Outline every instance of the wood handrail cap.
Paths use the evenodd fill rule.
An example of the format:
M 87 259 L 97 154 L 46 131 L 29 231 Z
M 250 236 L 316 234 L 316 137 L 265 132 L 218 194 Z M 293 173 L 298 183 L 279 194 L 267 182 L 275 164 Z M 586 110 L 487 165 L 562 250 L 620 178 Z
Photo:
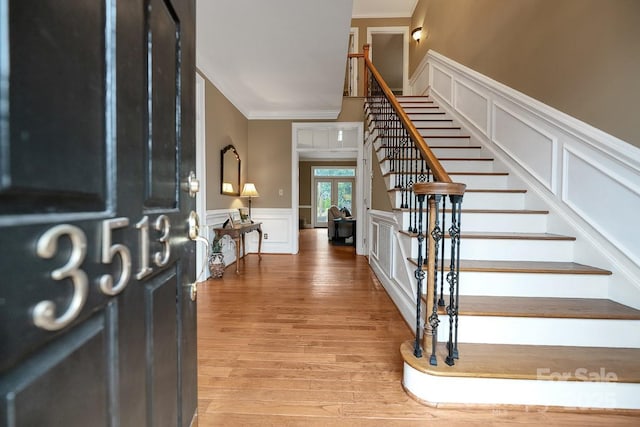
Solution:
M 443 182 L 430 182 L 426 183 L 417 183 L 413 184 L 413 190 L 415 194 L 434 195 L 464 195 L 466 184 L 461 183 Z

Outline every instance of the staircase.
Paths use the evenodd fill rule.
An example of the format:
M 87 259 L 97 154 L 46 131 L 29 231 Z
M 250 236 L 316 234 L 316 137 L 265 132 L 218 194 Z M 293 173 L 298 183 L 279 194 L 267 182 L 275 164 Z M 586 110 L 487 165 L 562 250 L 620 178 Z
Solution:
M 467 184 L 462 205 L 459 286 L 459 357 L 453 367 L 441 362 L 445 356 L 438 356 L 438 366 L 430 365 L 428 354 L 420 358 L 414 357 L 414 341 L 403 343 L 401 351 L 405 364 L 403 385 L 409 394 L 430 405 L 451 404 L 503 404 L 548 407 L 640 409 L 640 311 L 608 299 L 608 286 L 615 278 L 610 272 L 597 267 L 573 262 L 576 237 L 547 233 L 550 212 L 531 198 L 525 188 L 477 144 L 453 118 L 428 97 L 397 97 L 401 105 L 453 181 Z M 374 120 L 376 106 L 373 102 L 366 105 L 367 124 L 391 200 L 398 226 L 397 237 L 407 257 L 407 270 L 414 271 L 417 266 L 417 234 L 411 231 L 411 215 L 415 215 L 415 205 L 406 207 L 401 190 L 395 187 L 405 169 L 391 168 L 381 138 L 376 138 L 385 123 Z M 438 336 L 443 354 L 449 334 L 447 314 L 441 306 Z M 449 238 L 444 235 L 445 254 L 449 253 Z M 430 307 L 423 296 L 424 307 Z

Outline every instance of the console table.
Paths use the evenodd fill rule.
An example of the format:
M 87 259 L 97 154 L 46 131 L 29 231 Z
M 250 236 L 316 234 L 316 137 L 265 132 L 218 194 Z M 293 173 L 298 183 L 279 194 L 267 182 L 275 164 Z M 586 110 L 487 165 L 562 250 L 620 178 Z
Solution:
M 239 273 L 239 269 L 240 255 L 241 253 L 245 254 L 246 250 L 245 241 L 245 234 L 253 231 L 257 231 L 259 235 L 258 246 L 258 255 L 261 259 L 261 249 L 262 237 L 261 222 L 255 222 L 257 223 L 239 224 L 233 227 L 223 228 L 214 228 L 215 233 L 220 237 L 227 235 L 231 237 L 235 241 L 236 251 L 236 273 Z M 240 243 L 242 244 L 242 250 L 241 252 Z

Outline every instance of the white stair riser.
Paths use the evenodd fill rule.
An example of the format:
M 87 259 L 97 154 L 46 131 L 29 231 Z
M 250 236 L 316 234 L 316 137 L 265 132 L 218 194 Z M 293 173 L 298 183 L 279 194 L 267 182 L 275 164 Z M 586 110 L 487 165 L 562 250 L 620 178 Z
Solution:
M 408 104 L 402 106 L 405 113 L 409 115 L 410 117 L 414 114 L 428 113 L 431 112 L 443 111 L 441 108 L 433 104 L 425 104 L 421 106 L 417 106 Z
M 466 184 L 468 189 L 508 189 L 508 175 L 475 175 L 453 174 L 449 173 L 450 176 L 453 182 L 462 183 Z M 454 171 L 458 173 L 463 171 Z
M 423 120 L 438 119 L 451 119 L 450 115 L 446 113 L 442 115 L 442 110 L 433 110 L 429 109 L 431 110 L 427 112 L 415 113 L 409 113 L 408 115 L 414 124 Z
M 429 138 L 431 136 L 457 136 L 464 135 L 460 129 L 453 128 L 449 128 L 451 122 L 434 122 L 420 121 L 413 123 L 419 128 L 418 131 L 423 137 Z
M 542 233 L 546 232 L 547 220 L 548 215 L 542 214 L 508 214 L 486 213 L 475 213 L 463 212 L 461 220 L 462 224 L 462 231 L 494 232 L 536 233 Z M 409 224 L 413 224 L 410 220 L 410 213 L 396 211 L 396 216 L 400 224 L 401 230 L 408 230 Z M 451 214 L 447 214 L 446 218 L 447 222 L 446 227 L 450 226 Z M 423 224 L 426 228 L 426 214 L 423 217 Z
M 481 149 L 475 148 L 446 148 L 432 147 L 431 150 L 438 158 L 443 157 L 481 157 L 485 155 L 485 151 Z
M 468 189 L 506 189 L 507 187 L 508 175 L 468 175 L 450 174 L 452 181 L 466 184 Z M 401 180 L 399 175 L 394 174 L 390 176 L 392 187 L 388 188 L 395 188 L 396 182 L 402 184 L 405 180 Z M 388 171 L 385 164 L 383 167 L 384 174 Z M 414 177 L 412 177 L 415 182 Z
M 499 232 L 532 233 L 541 233 L 546 232 L 548 215 L 544 214 L 503 214 L 467 213 L 462 212 L 461 227 L 462 231 Z
M 443 166 L 446 171 L 450 171 L 479 172 L 494 172 L 494 162 L 486 160 L 440 160 L 441 165 Z
M 540 418 L 551 406 L 572 410 L 579 408 L 640 409 L 640 384 L 605 381 L 565 381 L 491 378 L 438 376 L 420 372 L 404 362 L 403 373 L 403 385 L 413 396 L 432 405 L 446 404 L 497 405 L 526 405 L 532 413 L 533 418 L 538 411 Z M 499 409 L 495 419 L 501 419 L 502 413 Z M 541 361 L 540 369 L 544 369 L 545 362 Z M 506 420 L 507 410 L 504 414 Z
M 460 147 L 464 148 L 471 145 L 470 138 L 464 136 L 456 135 L 450 135 L 450 137 L 443 137 L 443 135 L 439 135 L 437 136 L 429 136 L 423 137 L 425 141 L 433 151 L 434 148 L 441 147 Z M 378 150 L 383 147 L 383 143 L 386 142 L 385 138 L 380 137 L 375 140 L 375 149 Z M 477 149 L 479 151 L 481 150 Z
M 524 208 L 524 193 L 477 193 L 467 192 L 464 196 L 462 205 L 464 209 L 495 209 L 516 210 Z M 401 192 L 390 193 L 393 198 L 393 207 L 400 208 L 402 202 L 401 197 Z
M 460 314 L 459 319 L 458 342 L 497 344 L 548 345 L 600 347 L 635 348 L 640 348 L 640 334 L 629 332 L 640 330 L 640 320 L 583 319 L 567 318 L 502 317 L 498 316 L 468 316 Z M 443 341 L 448 340 L 448 330 L 449 321 L 447 315 L 441 315 L 438 331 L 438 340 Z
M 470 138 L 465 136 L 453 135 L 456 137 L 444 138 L 436 136 L 426 136 L 425 141 L 430 148 L 441 146 L 458 146 L 462 147 L 469 146 L 471 142 Z
M 528 273 L 484 272 L 477 272 L 461 271 L 459 275 L 460 295 L 532 297 L 583 298 L 608 298 L 609 275 L 553 274 Z
M 574 241 L 514 240 L 516 239 L 466 239 L 462 238 L 460 246 L 460 259 L 477 260 L 526 261 L 569 262 L 573 261 L 573 255 Z M 417 258 L 418 254 L 418 246 L 417 239 L 413 239 L 413 243 L 411 246 L 411 258 Z M 446 259 L 449 258 L 451 252 L 450 239 L 445 239 L 445 246 L 444 251 Z
M 525 198 L 525 193 L 482 193 L 466 192 L 464 195 L 462 205 L 464 209 L 500 209 L 515 210 L 524 208 Z

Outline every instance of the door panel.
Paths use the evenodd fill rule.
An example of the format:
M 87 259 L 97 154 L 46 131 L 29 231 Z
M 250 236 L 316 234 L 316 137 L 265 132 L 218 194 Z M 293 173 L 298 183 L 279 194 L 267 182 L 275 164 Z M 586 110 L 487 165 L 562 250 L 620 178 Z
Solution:
M 27 425 L 75 426 L 188 426 L 196 409 L 196 305 L 190 298 L 190 284 L 195 278 L 194 259 L 195 243 L 186 239 L 188 215 L 196 201 L 180 188 L 194 166 L 195 8 L 194 0 L 85 0 L 28 2 L 16 0 L 0 0 L 0 243 L 0 426 Z
M 104 139 L 104 84 L 106 71 L 104 61 L 105 32 L 103 22 L 106 18 L 102 2 L 70 1 L 69 9 L 81 10 L 82 17 L 67 14 L 67 8 L 60 8 L 56 0 L 44 0 L 35 7 L 27 2 L 12 1 L 9 8 L 9 35 L 12 49 L 3 51 L 2 56 L 8 54 L 7 68 L 10 64 L 10 86 L 7 94 L 10 108 L 10 115 L 3 113 L 2 138 L 0 145 L 0 215 L 88 211 L 96 211 L 105 209 L 106 171 Z M 69 52 L 74 52 L 75 60 L 69 61 Z M 79 74 L 85 74 L 84 79 L 76 79 Z M 69 28 L 73 28 L 72 36 L 68 36 Z M 2 75 L 5 84 L 9 75 Z M 49 120 L 54 114 L 57 120 Z
M 331 205 L 333 190 L 333 180 L 325 180 L 315 179 L 315 216 L 314 221 L 315 227 L 326 227 L 328 218 L 328 210 Z
M 146 22 L 148 46 L 152 48 L 147 53 L 147 76 L 151 76 L 148 104 L 149 109 L 148 113 L 149 117 L 147 167 L 147 200 L 145 205 L 151 207 L 175 208 L 177 195 L 176 156 L 180 150 L 176 150 L 176 100 L 179 57 L 179 29 L 171 9 L 163 0 L 151 0 L 147 8 Z

